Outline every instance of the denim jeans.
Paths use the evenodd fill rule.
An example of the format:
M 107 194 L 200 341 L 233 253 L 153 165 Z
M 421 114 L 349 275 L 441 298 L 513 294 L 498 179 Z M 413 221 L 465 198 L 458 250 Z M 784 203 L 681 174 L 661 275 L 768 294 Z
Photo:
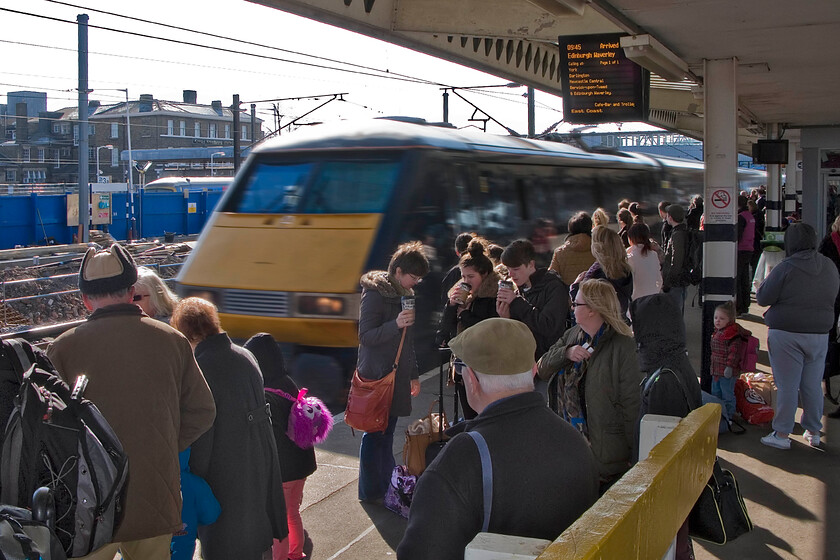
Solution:
M 684 307 L 686 296 L 686 286 L 672 286 L 667 293 L 672 299 L 680 311 L 681 316 L 685 315 L 684 314 Z
M 712 395 L 719 398 L 723 401 L 725 410 L 723 412 L 724 417 L 731 419 L 736 411 L 735 386 L 737 379 L 733 373 L 733 377 L 727 379 L 723 376 L 714 376 L 711 385 L 711 391 Z
M 389 422 L 385 432 L 364 433 L 361 439 L 360 453 L 359 482 L 358 496 L 361 501 L 372 501 L 384 498 L 386 492 L 390 483 L 390 478 L 393 470 L 396 465 L 393 450 L 393 437 L 398 418 L 394 416 L 389 418 Z

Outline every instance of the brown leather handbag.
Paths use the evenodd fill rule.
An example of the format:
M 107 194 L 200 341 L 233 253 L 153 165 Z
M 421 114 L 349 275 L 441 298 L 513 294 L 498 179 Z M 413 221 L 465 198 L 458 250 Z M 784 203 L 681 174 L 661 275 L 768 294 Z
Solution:
M 394 388 L 396 370 L 398 366 L 405 338 L 406 328 L 404 328 L 394 365 L 390 373 L 378 380 L 365 380 L 359 374 L 358 369 L 354 373 L 348 397 L 344 418 L 344 422 L 353 429 L 365 432 L 384 432 L 388 424 Z

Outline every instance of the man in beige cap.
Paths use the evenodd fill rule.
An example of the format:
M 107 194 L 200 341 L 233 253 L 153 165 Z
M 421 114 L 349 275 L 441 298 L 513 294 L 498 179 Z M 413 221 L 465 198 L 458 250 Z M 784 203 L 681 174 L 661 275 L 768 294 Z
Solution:
M 72 386 L 77 375 L 84 374 L 90 379 L 84 396 L 97 405 L 118 436 L 128 456 L 129 474 L 123 521 L 111 543 L 83 558 L 99 560 L 112 560 L 119 549 L 124 560 L 162 560 L 170 558 L 169 547 L 172 534 L 182 528 L 180 512 L 181 504 L 178 452 L 185 449 L 212 425 L 215 417 L 214 399 L 185 337 L 164 323 L 150 318 L 133 302 L 137 271 L 133 259 L 121 246 L 114 244 L 109 250 L 88 249 L 79 271 L 79 286 L 85 306 L 93 312 L 85 323 L 64 333 L 49 346 L 48 355 L 61 376 Z
M 548 409 L 542 396 L 533 390 L 535 339 L 525 324 L 511 319 L 491 318 L 472 326 L 450 341 L 449 345 L 456 357 L 455 366 L 463 377 L 469 403 L 479 413 L 477 417 L 457 425 L 447 432 L 452 438 L 418 480 L 405 535 L 397 550 L 398 560 L 426 559 L 463 560 L 465 547 L 480 531 L 553 540 L 596 501 L 598 490 L 597 468 L 587 442 L 572 426 Z M 489 474 L 490 483 L 482 483 Z

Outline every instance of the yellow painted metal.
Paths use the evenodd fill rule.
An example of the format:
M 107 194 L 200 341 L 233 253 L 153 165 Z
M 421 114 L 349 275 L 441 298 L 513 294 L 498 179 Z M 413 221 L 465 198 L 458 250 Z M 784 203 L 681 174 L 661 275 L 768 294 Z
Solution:
M 718 430 L 720 419 L 720 405 L 707 404 L 683 419 L 675 429 L 652 450 L 649 458 L 636 465 L 539 556 L 537 560 L 660 560 L 663 556 L 711 475 L 716 454 Z
M 358 291 L 360 275 L 364 268 L 381 219 L 379 214 L 351 215 L 295 215 L 219 214 L 209 226 L 211 230 L 204 233 L 179 278 L 179 282 L 185 285 L 205 287 L 294 292 L 351 293 Z
M 358 343 L 358 327 L 355 321 L 347 319 L 276 318 L 272 317 L 235 315 L 220 313 L 220 318 L 223 328 L 233 338 L 244 339 L 260 332 L 269 333 L 279 341 L 306 345 L 326 347 L 356 347 Z

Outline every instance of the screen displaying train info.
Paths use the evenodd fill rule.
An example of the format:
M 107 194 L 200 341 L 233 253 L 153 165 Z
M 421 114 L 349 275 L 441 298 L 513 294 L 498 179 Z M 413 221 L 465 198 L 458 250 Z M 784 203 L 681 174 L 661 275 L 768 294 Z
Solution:
M 569 123 L 588 124 L 628 121 L 645 121 L 648 117 L 649 72 L 627 58 L 619 43 L 620 34 L 603 35 L 559 36 L 559 44 L 561 59 L 560 69 L 563 90 L 564 120 Z

